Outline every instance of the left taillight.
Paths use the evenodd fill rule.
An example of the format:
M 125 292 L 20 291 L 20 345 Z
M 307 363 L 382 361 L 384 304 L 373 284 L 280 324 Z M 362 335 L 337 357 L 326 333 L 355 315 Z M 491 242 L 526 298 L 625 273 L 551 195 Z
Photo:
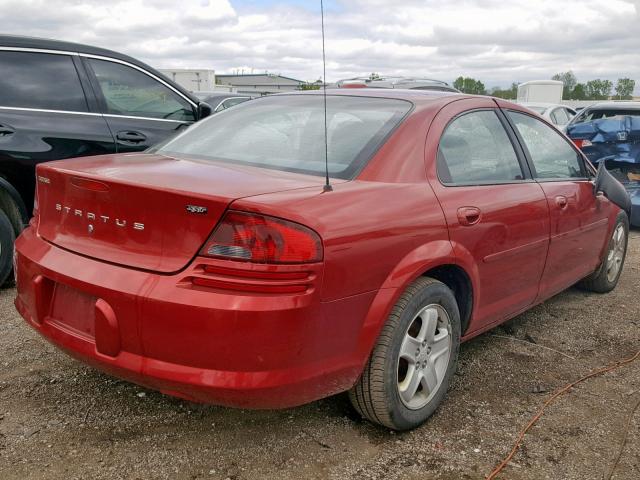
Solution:
M 321 261 L 323 256 L 322 243 L 318 234 L 309 228 L 297 223 L 278 218 L 260 214 L 232 211 L 228 211 L 218 225 L 200 252 L 201 256 L 220 258 L 258 263 L 281 264 L 311 263 Z

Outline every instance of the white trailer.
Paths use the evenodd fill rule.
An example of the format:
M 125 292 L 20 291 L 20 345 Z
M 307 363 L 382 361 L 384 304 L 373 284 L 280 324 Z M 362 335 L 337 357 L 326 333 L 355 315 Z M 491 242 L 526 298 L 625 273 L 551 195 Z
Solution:
M 162 73 L 186 89 L 192 92 L 208 91 L 212 91 L 216 89 L 216 79 L 214 70 L 202 69 L 159 69 Z
M 528 102 L 560 104 L 562 101 L 564 82 L 551 80 L 536 80 L 523 83 L 518 85 L 517 102 Z

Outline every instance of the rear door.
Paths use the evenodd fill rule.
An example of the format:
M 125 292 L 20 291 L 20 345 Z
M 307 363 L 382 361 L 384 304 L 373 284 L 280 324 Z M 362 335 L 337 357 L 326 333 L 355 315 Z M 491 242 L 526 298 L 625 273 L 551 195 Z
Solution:
M 30 212 L 32 207 L 34 191 L 34 165 L 45 161 L 108 153 L 115 151 L 114 140 L 102 116 L 98 111 L 96 102 L 83 70 L 79 68 L 79 59 L 74 54 L 11 49 L 0 47 L 0 174 L 16 187 L 21 194 Z
M 84 55 L 83 60 L 106 120 L 116 141 L 117 151 L 122 152 L 140 151 L 167 139 L 195 121 L 196 117 L 196 105 L 154 75 L 138 67 L 116 59 L 100 58 Z
M 469 332 L 485 327 L 529 306 L 536 298 L 548 248 L 549 226 L 547 202 L 540 186 L 533 180 L 513 134 L 505 127 L 507 123 L 502 113 L 491 99 L 469 99 L 453 102 L 438 113 L 430 129 L 427 142 L 428 176 L 443 210 L 456 256 L 461 265 L 475 277 L 474 312 Z
M 605 197 L 595 197 L 589 174 L 582 155 L 567 138 L 552 127 L 537 118 L 522 112 L 507 110 L 506 113 L 511 122 L 529 161 L 534 177 L 545 193 L 550 214 L 551 225 L 549 253 L 540 288 L 540 298 L 546 298 L 568 287 L 592 272 L 598 265 L 609 227 L 608 222 L 613 206 Z

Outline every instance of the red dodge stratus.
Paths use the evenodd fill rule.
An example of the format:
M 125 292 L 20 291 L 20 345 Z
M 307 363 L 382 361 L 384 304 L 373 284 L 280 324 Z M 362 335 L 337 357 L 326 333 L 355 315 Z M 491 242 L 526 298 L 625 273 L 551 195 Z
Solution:
M 331 92 L 327 97 L 326 140 L 323 95 L 316 93 L 282 95 L 254 100 L 198 123 L 171 140 L 145 153 L 79 158 L 37 166 L 37 207 L 30 225 L 16 242 L 17 310 L 42 335 L 72 355 L 108 373 L 189 400 L 249 408 L 286 408 L 348 390 L 354 407 L 366 418 L 396 430 L 408 429 L 425 422 L 443 399 L 455 369 L 460 342 L 478 335 L 580 281 L 590 291 L 605 292 L 615 288 L 624 263 L 628 232 L 627 214 L 593 186 L 595 171 L 571 142 L 549 124 L 522 107 L 496 99 L 448 93 L 368 89 Z M 325 159 L 332 189 L 325 188 Z

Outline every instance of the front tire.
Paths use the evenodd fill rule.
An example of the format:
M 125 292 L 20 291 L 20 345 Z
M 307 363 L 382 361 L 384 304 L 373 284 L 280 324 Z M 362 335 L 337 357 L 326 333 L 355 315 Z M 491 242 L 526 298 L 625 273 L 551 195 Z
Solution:
M 4 211 L 0 210 L 0 287 L 4 285 L 8 278 L 12 270 L 13 247 L 15 240 L 15 235 L 13 226 Z
M 445 397 L 451 378 L 455 372 L 460 342 L 460 316 L 456 300 L 451 290 L 441 282 L 431 278 L 422 277 L 409 286 L 395 305 L 385 324 L 361 377 L 349 393 L 350 400 L 357 411 L 366 419 L 395 430 L 407 430 L 415 428 L 425 422 L 434 412 Z
M 629 225 L 628 216 L 623 212 L 619 212 L 613 233 L 609 241 L 606 253 L 603 261 L 596 272 L 585 279 L 579 284 L 583 289 L 598 293 L 606 293 L 611 291 L 616 287 L 623 269 L 626 255 L 628 241 Z

